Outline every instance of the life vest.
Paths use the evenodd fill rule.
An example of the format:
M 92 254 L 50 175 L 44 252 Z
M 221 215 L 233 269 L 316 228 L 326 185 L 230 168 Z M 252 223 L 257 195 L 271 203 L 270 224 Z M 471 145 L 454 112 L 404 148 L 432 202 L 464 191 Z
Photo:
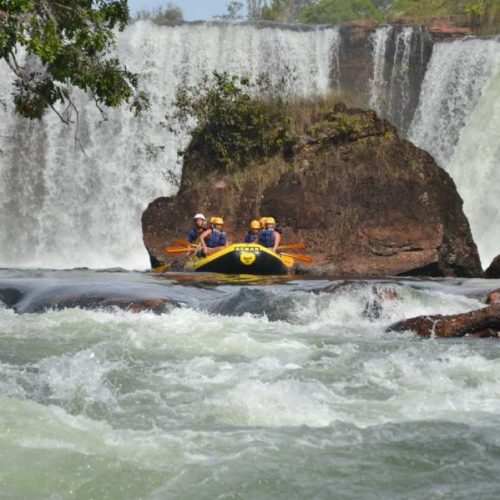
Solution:
M 246 236 L 245 235 L 244 243 L 255 243 L 258 239 L 259 234 L 255 234 L 251 232 L 248 232 Z
M 206 246 L 210 248 L 216 248 L 214 247 L 224 246 L 226 243 L 226 232 L 222 231 L 222 232 L 214 228 L 209 238 L 205 240 Z
M 267 248 L 273 248 L 273 247 L 275 243 L 275 230 L 273 229 L 264 229 L 260 231 L 259 236 L 259 244 Z
M 188 235 L 188 242 L 191 243 L 198 243 L 199 235 L 205 230 L 205 227 L 191 229 Z

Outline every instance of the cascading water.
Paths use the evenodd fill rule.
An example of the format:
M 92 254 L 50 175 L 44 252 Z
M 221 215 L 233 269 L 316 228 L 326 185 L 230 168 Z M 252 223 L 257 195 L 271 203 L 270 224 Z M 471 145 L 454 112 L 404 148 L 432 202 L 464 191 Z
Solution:
M 416 108 L 421 85 L 427 64 L 431 54 L 432 46 L 430 39 L 426 30 L 421 27 L 407 26 L 401 27 L 383 26 L 376 29 L 370 37 L 372 49 L 373 75 L 370 80 L 368 104 L 380 115 L 394 124 L 402 135 L 406 134 Z
M 378 29 L 371 35 L 371 41 L 373 48 L 373 77 L 370 81 L 370 91 L 369 106 L 382 116 L 385 104 L 385 95 L 387 86 L 387 82 L 384 74 L 386 61 L 386 53 L 388 40 L 393 29 L 393 26 L 385 26 Z
M 498 136 L 500 129 L 500 65 L 497 62 L 496 73 L 483 90 L 480 100 L 461 131 L 458 143 L 453 155 L 447 165 L 447 169 L 454 179 L 464 200 L 464 210 L 470 220 L 473 236 L 481 252 L 483 266 L 487 267 L 494 257 L 500 253 L 500 143 Z
M 469 219 L 473 235 L 477 243 L 483 265 L 487 266 L 492 258 L 500 252 L 500 212 L 498 207 L 500 176 L 500 171 L 497 167 L 500 159 L 497 136 L 500 125 L 499 96 L 500 44 L 498 40 L 465 39 L 436 45 L 422 88 L 420 103 L 409 131 L 410 140 L 430 152 L 455 180 L 458 190 L 464 201 L 464 210 Z
M 430 152 L 440 164 L 447 165 L 459 138 L 460 131 L 477 103 L 483 89 L 490 79 L 500 59 L 499 43 L 493 40 L 459 40 L 435 45 L 432 58 L 423 83 L 419 105 L 409 131 L 409 137 L 414 143 Z
M 127 28 L 118 43 L 118 55 L 128 68 L 140 74 L 140 86 L 150 94 L 152 106 L 148 113 L 137 119 L 125 109 L 109 110 L 109 119 L 105 122 L 90 100 L 77 91 L 73 97 L 79 110 L 76 125 L 69 127 L 61 124 L 53 113 L 48 113 L 41 123 L 24 120 L 15 115 L 10 98 L 12 78 L 6 66 L 0 66 L 0 105 L 4 106 L 0 129 L 0 266 L 72 267 L 79 266 L 102 267 L 118 266 L 143 268 L 149 265 L 141 239 L 140 216 L 147 204 L 158 196 L 174 194 L 176 188 L 169 178 L 180 173 L 176 152 L 188 138 L 168 135 L 161 123 L 171 104 L 178 83 L 195 84 L 203 74 L 218 70 L 255 77 L 266 72 L 273 79 L 286 78 L 291 92 L 298 95 L 324 94 L 330 89 L 339 69 L 335 65 L 339 31 L 334 28 L 302 31 L 289 29 L 259 28 L 249 25 L 225 25 L 205 24 L 162 27 L 146 22 L 137 22 Z
M 405 27 L 398 35 L 395 41 L 394 59 L 393 61 L 389 87 L 388 110 L 388 117 L 400 130 L 404 129 L 403 117 L 409 103 L 409 96 L 408 92 L 409 84 L 409 68 L 410 56 L 412 48 L 413 32 L 413 28 L 409 27 Z

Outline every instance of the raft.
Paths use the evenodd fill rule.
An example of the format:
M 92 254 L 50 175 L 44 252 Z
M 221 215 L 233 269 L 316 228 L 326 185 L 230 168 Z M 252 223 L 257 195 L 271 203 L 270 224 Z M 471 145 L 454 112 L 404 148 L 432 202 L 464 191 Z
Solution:
M 195 258 L 189 261 L 186 265 L 186 269 L 198 272 L 209 272 L 229 274 L 274 275 L 282 275 L 287 274 L 287 268 L 293 266 L 293 259 L 282 257 L 273 251 L 258 244 L 236 243 L 224 248 L 217 252 L 209 256 L 201 258 Z

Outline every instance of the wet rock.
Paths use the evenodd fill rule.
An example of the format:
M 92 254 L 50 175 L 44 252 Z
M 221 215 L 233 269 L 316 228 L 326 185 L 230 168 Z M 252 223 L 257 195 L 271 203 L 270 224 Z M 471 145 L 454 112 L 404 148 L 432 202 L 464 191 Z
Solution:
M 498 256 L 494 258 L 489 267 L 486 269 L 485 274 L 485 278 L 492 279 L 500 279 L 500 255 L 498 255 Z
M 490 305 L 496 304 L 500 304 L 500 289 L 496 289 L 488 293 L 485 302 Z
M 154 199 L 143 214 L 142 221 L 144 243 L 155 263 L 165 261 L 164 247 L 174 239 L 185 237 L 191 226 L 193 213 L 201 211 L 207 215 L 223 215 L 230 240 L 242 242 L 249 221 L 261 215 L 274 215 L 284 231 L 283 242 L 306 242 L 308 253 L 316 259 L 313 266 L 302 266 L 307 272 L 342 277 L 373 277 L 394 275 L 445 276 L 475 277 L 483 275 L 478 253 L 453 180 L 427 153 L 399 137 L 395 128 L 372 112 L 337 105 L 325 115 L 320 117 L 306 129 L 287 161 L 280 157 L 267 158 L 247 167 L 244 175 L 223 175 L 209 172 L 200 177 L 199 165 L 206 161 L 196 149 L 190 149 L 186 156 L 180 190 L 176 197 Z
M 21 279 L 19 280 L 7 280 L 8 284 L 0 282 L 0 302 L 19 313 L 40 313 L 50 310 L 61 310 L 71 308 L 78 308 L 87 310 L 118 309 L 134 312 L 141 312 L 150 311 L 159 314 L 168 312 L 179 305 L 176 301 L 166 297 L 154 296 L 150 289 L 155 285 L 139 285 L 140 289 L 133 291 L 129 291 L 122 285 L 118 284 L 112 285 L 100 283 L 90 284 L 59 282 L 40 280 Z M 162 287 L 158 287 L 161 292 Z
M 500 291 L 496 291 L 491 297 L 491 300 L 495 302 L 485 308 L 467 313 L 445 316 L 441 315 L 423 316 L 408 319 L 391 325 L 387 330 L 395 332 L 412 331 L 423 337 L 428 337 L 433 336 L 447 338 L 462 337 L 466 335 L 473 335 L 482 338 L 500 336 Z

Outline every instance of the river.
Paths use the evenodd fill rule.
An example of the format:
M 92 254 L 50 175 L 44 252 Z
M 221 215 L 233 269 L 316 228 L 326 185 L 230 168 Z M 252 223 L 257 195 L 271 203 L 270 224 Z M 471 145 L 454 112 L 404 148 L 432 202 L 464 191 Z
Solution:
M 117 269 L 104 271 L 78 270 L 62 271 L 1 269 L 0 296 L 16 301 L 17 312 L 0 302 L 0 481 L 3 498 L 195 499 L 392 498 L 496 498 L 500 493 L 500 344 L 497 340 L 457 339 L 420 339 L 410 332 L 397 334 L 384 331 L 392 322 L 420 314 L 453 313 L 477 309 L 487 291 L 500 286 L 500 281 L 452 279 L 426 280 L 397 279 L 352 281 L 298 278 L 237 279 L 221 276 L 174 274 L 159 275 Z M 104 296 L 162 297 L 171 301 L 163 314 L 129 312 L 114 308 L 57 308 L 62 296 L 83 303 L 98 292 Z

